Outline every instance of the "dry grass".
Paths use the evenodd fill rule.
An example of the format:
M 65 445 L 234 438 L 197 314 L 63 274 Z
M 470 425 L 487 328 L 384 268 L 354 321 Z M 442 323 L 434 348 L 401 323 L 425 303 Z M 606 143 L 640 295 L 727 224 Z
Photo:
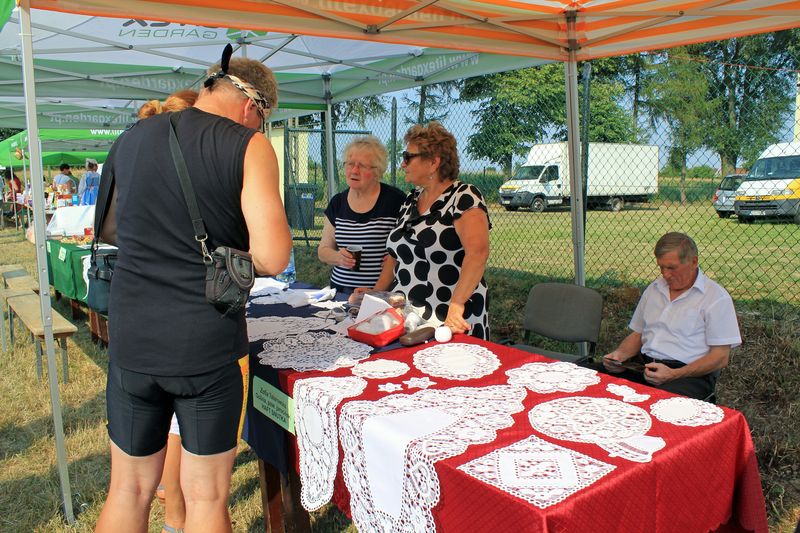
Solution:
M 0 445 L 0 532 L 91 532 L 104 499 L 109 475 L 108 443 L 106 434 L 104 389 L 107 360 L 106 351 L 92 344 L 85 321 L 78 321 L 79 331 L 69 343 L 71 383 L 60 386 L 70 477 L 78 518 L 75 526 L 66 527 L 59 509 L 59 486 L 55 463 L 54 440 L 49 396 L 46 382 L 37 381 L 33 362 L 34 352 L 29 339 L 20 333 L 12 350 L 0 358 Z M 749 421 L 758 452 L 772 532 L 791 532 L 800 514 L 800 473 L 797 466 L 800 455 L 799 405 L 796 391 L 800 390 L 800 343 L 797 333 L 800 328 L 800 309 L 768 301 L 738 305 L 745 344 L 738 352 L 729 371 L 724 373 L 719 386 L 719 402 L 742 411 Z M 255 456 L 244 443 L 236 459 L 230 508 L 235 531 L 264 531 Z M 519 330 L 519 315 L 528 289 L 537 278 L 512 276 L 497 270 L 487 273 L 492 291 L 492 322 L 495 337 L 514 337 Z M 606 300 L 601 350 L 610 349 L 624 335 L 625 326 L 638 297 L 637 289 L 606 286 L 601 288 Z M 34 248 L 12 230 L 0 231 L 0 264 L 21 263 L 34 272 Z M 314 249 L 297 249 L 298 270 L 302 279 L 325 284 L 328 271 L 316 261 Z M 313 530 L 322 532 L 355 531 L 351 524 L 335 509 L 328 507 L 313 516 Z M 163 512 L 155 502 L 149 531 L 159 532 Z M 55 309 L 69 318 L 69 310 L 63 301 L 54 303 Z

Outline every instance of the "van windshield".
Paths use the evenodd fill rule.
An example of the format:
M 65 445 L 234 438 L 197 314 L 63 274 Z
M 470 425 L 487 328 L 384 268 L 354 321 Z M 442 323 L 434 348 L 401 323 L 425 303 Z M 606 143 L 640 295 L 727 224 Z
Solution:
M 789 178 L 796 178 L 800 177 L 800 156 L 783 156 L 777 157 L 758 159 L 746 177 L 747 181 Z
M 545 166 L 541 165 L 535 165 L 531 166 L 523 166 L 519 168 L 513 178 L 515 180 L 531 180 L 538 179 L 542 172 Z

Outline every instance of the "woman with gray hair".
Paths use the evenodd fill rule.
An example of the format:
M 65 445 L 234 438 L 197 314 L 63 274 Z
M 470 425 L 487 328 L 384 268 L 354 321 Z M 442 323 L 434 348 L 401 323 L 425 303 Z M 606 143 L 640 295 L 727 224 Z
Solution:
M 331 274 L 331 286 L 339 290 L 351 291 L 359 287 L 372 287 L 377 282 L 385 255 L 388 234 L 394 228 L 405 194 L 396 188 L 381 182 L 381 178 L 386 170 L 388 157 L 386 149 L 376 136 L 370 135 L 354 139 L 345 147 L 343 164 L 348 189 L 334 196 L 326 208 L 322 236 L 317 250 L 320 261 L 333 266 Z

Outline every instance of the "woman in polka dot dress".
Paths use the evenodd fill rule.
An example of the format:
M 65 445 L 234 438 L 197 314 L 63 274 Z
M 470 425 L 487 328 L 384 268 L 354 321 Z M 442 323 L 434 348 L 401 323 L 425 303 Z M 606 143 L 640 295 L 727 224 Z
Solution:
M 458 181 L 459 163 L 455 137 L 437 122 L 432 122 L 425 126 L 417 125 L 410 128 L 404 138 L 407 148 L 402 155 L 406 181 L 417 187 L 407 197 L 400 211 L 397 226 L 390 232 L 387 247 L 389 254 L 375 289 L 403 292 L 410 303 L 418 309 L 425 320 L 436 325 L 446 324 L 454 333 L 466 333 L 488 340 L 487 289 L 483 276 L 489 252 L 489 222 L 487 208 L 481 193 L 475 186 Z

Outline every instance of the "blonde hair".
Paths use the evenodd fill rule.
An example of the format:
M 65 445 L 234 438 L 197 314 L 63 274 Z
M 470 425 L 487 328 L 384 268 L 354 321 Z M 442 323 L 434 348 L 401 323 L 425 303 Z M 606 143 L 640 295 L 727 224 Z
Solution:
M 373 135 L 368 135 L 361 137 L 357 137 L 347 144 L 344 150 L 345 161 L 347 160 L 351 151 L 355 149 L 364 150 L 370 153 L 372 157 L 372 162 L 378 172 L 379 177 L 384 175 L 386 171 L 388 163 L 388 153 L 386 148 L 380 140 Z
M 422 158 L 427 159 L 440 158 L 438 174 L 440 180 L 456 180 L 459 176 L 459 159 L 456 140 L 452 134 L 437 121 L 432 121 L 426 125 L 417 124 L 411 127 L 404 136 L 405 143 L 417 145 Z
M 138 117 L 141 119 L 166 112 L 173 112 L 182 110 L 193 106 L 198 96 L 196 91 L 189 89 L 184 89 L 171 94 L 162 102 L 158 100 L 151 100 L 145 103 L 138 111 Z

